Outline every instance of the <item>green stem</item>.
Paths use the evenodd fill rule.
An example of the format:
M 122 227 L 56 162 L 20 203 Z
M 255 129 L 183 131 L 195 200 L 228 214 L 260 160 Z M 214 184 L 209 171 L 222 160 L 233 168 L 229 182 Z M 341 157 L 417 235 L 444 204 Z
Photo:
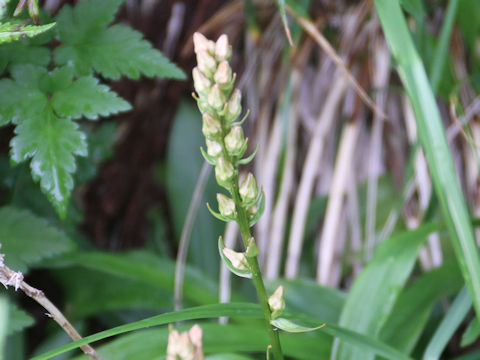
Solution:
M 264 316 L 275 360 L 282 360 L 284 359 L 279 339 L 278 331 L 274 329 L 270 322 L 271 320 L 271 313 L 267 295 L 257 257 L 258 256 L 247 257 L 247 260 L 252 272 L 252 278 L 261 306 Z M 245 248 L 247 247 L 248 241 L 251 237 L 250 227 L 246 211 L 242 204 L 238 186 L 238 172 L 234 177 L 231 191 L 236 206 L 237 214 L 237 221 Z

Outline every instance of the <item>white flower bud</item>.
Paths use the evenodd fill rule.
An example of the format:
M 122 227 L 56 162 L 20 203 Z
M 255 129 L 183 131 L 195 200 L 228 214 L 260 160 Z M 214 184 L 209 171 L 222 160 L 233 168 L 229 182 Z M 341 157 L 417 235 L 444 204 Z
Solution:
M 232 71 L 230 66 L 228 62 L 226 61 L 222 61 L 218 66 L 216 71 L 214 75 L 214 81 L 222 87 L 225 87 L 232 86 Z
M 220 155 L 222 151 L 222 147 L 220 143 L 216 141 L 212 140 L 206 139 L 207 150 L 207 154 L 213 157 L 216 157 Z
M 280 315 L 284 310 L 285 309 L 284 292 L 284 288 L 283 286 L 279 286 L 268 300 L 269 305 L 272 312 L 272 318 L 274 319 Z
M 223 34 L 218 39 L 215 45 L 215 56 L 217 60 L 217 61 L 221 61 L 228 60 L 230 57 L 232 52 L 231 47 L 228 42 L 228 39 L 227 35 Z
M 222 251 L 225 256 L 232 264 L 234 268 L 244 271 L 249 270 L 248 263 L 245 254 L 237 252 L 234 251 L 228 248 L 224 248 Z
M 243 130 L 241 126 L 234 126 L 230 131 L 224 138 L 226 148 L 229 153 L 234 156 L 240 155 L 242 151 L 245 147 L 245 142 Z
M 249 203 L 255 202 L 256 198 L 257 200 L 258 190 L 256 180 L 252 173 L 248 173 L 247 177 L 245 179 L 242 183 L 240 187 L 239 192 L 243 201 Z
M 204 51 L 208 51 L 209 49 L 208 43 L 209 41 L 204 35 L 196 31 L 193 35 L 194 49 L 195 53 L 198 53 Z
M 223 184 L 227 184 L 233 177 L 234 173 L 234 169 L 231 163 L 227 161 L 224 157 L 220 156 L 217 160 L 217 162 L 215 168 L 215 175 L 218 183 L 222 185 Z
M 235 89 L 232 94 L 225 108 L 225 117 L 228 122 L 232 122 L 236 120 L 240 115 L 242 110 L 241 101 L 241 94 L 240 90 L 236 89 Z
M 208 104 L 213 108 L 218 111 L 219 111 L 223 108 L 226 101 L 226 99 L 225 95 L 221 89 L 220 88 L 218 84 L 215 84 L 212 88 L 208 96 Z
M 195 89 L 199 95 L 204 95 L 208 94 L 209 91 L 211 86 L 212 86 L 212 82 L 196 67 L 195 67 L 192 72 L 194 84 Z
M 202 51 L 197 53 L 197 61 L 199 70 L 207 77 L 211 79 L 216 70 L 217 64 L 214 58 L 206 51 Z
M 202 117 L 202 131 L 204 135 L 206 138 L 210 138 L 214 137 L 222 132 L 222 127 L 220 121 L 213 117 L 209 114 L 208 113 L 204 113 Z
M 168 338 L 167 353 L 166 360 L 200 360 L 204 358 L 202 347 L 202 329 L 197 325 L 195 325 L 187 332 L 180 333 L 176 330 L 171 330 Z
M 217 199 L 220 213 L 224 216 L 229 217 L 231 217 L 235 215 L 235 204 L 233 200 L 222 194 L 218 193 L 217 195 Z

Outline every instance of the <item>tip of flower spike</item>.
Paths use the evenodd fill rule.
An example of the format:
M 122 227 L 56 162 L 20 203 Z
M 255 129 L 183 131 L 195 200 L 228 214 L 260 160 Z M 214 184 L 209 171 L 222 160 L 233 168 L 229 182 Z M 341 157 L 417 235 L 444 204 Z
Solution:
M 193 35 L 194 49 L 195 53 L 197 53 L 203 51 L 208 51 L 208 39 L 202 34 L 198 32 L 195 32 Z

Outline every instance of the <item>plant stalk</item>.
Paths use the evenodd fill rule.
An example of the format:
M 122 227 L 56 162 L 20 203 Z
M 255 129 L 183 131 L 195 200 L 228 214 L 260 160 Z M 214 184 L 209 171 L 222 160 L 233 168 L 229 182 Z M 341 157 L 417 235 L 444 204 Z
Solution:
M 257 256 L 247 257 L 247 261 L 252 273 L 252 278 L 260 303 L 264 316 L 272 348 L 273 355 L 275 360 L 282 360 L 284 359 L 279 339 L 279 335 L 270 322 L 271 320 L 271 311 L 268 302 L 268 298 L 258 261 Z M 246 211 L 242 204 L 238 186 L 239 182 L 238 176 L 238 172 L 236 172 L 231 190 L 237 211 L 237 221 L 245 248 L 247 248 L 248 241 L 251 237 L 250 227 Z

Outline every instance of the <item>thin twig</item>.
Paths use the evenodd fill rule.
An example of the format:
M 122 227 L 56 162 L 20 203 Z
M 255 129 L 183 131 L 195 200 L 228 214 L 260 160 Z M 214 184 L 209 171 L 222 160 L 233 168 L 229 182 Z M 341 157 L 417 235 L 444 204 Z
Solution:
M 5 287 L 12 286 L 17 290 L 20 289 L 28 296 L 33 299 L 48 311 L 46 315 L 50 317 L 59 324 L 72 340 L 76 341 L 83 339 L 77 331 L 58 308 L 48 299 L 42 291 L 31 286 L 23 280 L 23 274 L 20 272 L 15 272 L 5 265 L 3 261 L 4 254 L 0 254 L 0 281 Z M 95 349 L 88 344 L 80 346 L 80 348 L 90 359 L 97 360 L 102 360 L 102 358 L 95 350 Z

